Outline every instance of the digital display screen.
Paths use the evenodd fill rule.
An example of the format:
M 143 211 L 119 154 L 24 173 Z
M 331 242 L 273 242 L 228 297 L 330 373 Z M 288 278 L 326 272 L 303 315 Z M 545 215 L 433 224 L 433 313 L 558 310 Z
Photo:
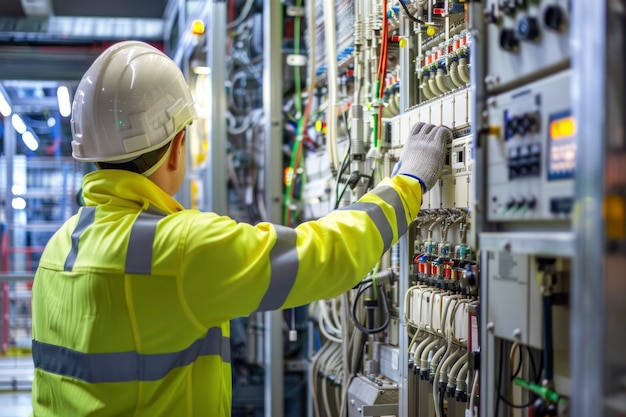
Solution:
M 548 180 L 570 179 L 574 177 L 575 169 L 577 145 L 576 140 L 576 122 L 570 110 L 556 113 L 549 116 L 548 132 L 549 136 L 548 170 Z
M 554 120 L 550 122 L 550 138 L 553 140 L 559 140 L 566 139 L 570 138 L 574 136 L 576 132 L 576 128 L 575 119 L 571 116 L 563 118 Z

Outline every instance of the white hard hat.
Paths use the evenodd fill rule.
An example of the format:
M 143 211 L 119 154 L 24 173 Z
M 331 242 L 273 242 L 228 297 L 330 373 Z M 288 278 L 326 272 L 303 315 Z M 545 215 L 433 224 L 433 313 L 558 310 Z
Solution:
M 145 43 L 137 41 L 124 41 L 111 46 L 98 57 L 84 75 L 74 96 L 71 124 L 72 134 L 72 155 L 76 160 L 88 162 L 126 162 L 165 145 L 182 129 L 196 117 L 193 100 L 183 75 L 177 65 L 161 51 Z

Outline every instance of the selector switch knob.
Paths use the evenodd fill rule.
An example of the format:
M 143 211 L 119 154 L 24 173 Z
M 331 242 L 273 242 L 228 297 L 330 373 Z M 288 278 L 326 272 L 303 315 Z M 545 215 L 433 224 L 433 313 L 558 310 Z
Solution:
M 509 197 L 511 198 L 507 199 L 505 206 L 507 210 L 514 208 L 516 205 L 516 201 L 513 197 Z
M 527 202 L 527 206 L 529 209 L 533 209 L 537 206 L 537 202 L 536 197 L 531 195 L 528 199 Z
M 521 123 L 525 132 L 525 133 L 536 132 L 538 131 L 539 124 L 538 123 L 538 117 L 536 113 L 528 113 L 523 115 L 521 119 Z
M 539 24 L 536 18 L 528 16 L 524 16 L 519 20 L 518 25 L 518 33 L 520 40 L 531 41 L 537 40 L 539 36 Z
M 512 29 L 503 29 L 500 33 L 499 39 L 499 43 L 502 49 L 511 52 L 516 52 L 519 46 L 519 41 L 514 30 Z
M 562 32 L 566 29 L 567 23 L 566 13 L 563 8 L 557 5 L 551 5 L 546 7 L 543 18 L 545 26 L 550 29 L 558 32 Z
M 505 124 L 507 140 L 513 137 L 514 135 L 518 133 L 519 125 L 519 121 L 520 121 L 517 116 L 513 116 L 506 121 L 506 126 Z

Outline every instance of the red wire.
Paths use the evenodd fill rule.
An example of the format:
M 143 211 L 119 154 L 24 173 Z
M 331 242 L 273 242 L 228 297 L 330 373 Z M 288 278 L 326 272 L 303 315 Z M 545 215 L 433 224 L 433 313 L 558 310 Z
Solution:
M 384 91 L 384 85 L 387 68 L 388 37 L 387 7 L 387 1 L 383 0 L 383 16 L 382 23 L 383 21 L 382 34 L 382 41 L 380 61 L 381 67 L 380 77 L 381 81 L 379 94 L 381 98 Z
M 387 69 L 388 38 L 387 6 L 387 0 L 382 0 L 383 16 L 382 23 L 383 21 L 382 31 L 381 48 L 379 60 L 378 78 L 380 82 L 378 95 L 380 100 L 382 100 L 385 87 L 385 81 Z M 376 133 L 379 140 L 382 136 L 382 112 L 384 106 L 380 103 L 377 117 L 378 123 L 378 130 Z

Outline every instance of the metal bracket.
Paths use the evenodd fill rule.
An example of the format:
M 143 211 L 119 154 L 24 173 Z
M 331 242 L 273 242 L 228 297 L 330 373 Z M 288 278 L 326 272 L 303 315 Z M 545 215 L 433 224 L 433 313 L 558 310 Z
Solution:
M 362 409 L 364 417 L 375 417 L 388 416 L 392 415 L 397 416 L 399 408 L 397 404 L 380 404 L 376 405 L 364 405 Z
M 289 16 L 296 17 L 304 17 L 305 15 L 305 8 L 301 6 L 300 7 L 296 6 L 288 6 L 286 10 L 286 14 Z
M 290 66 L 306 66 L 307 62 L 307 56 L 305 55 L 293 54 L 289 54 L 286 58 L 286 63 Z

